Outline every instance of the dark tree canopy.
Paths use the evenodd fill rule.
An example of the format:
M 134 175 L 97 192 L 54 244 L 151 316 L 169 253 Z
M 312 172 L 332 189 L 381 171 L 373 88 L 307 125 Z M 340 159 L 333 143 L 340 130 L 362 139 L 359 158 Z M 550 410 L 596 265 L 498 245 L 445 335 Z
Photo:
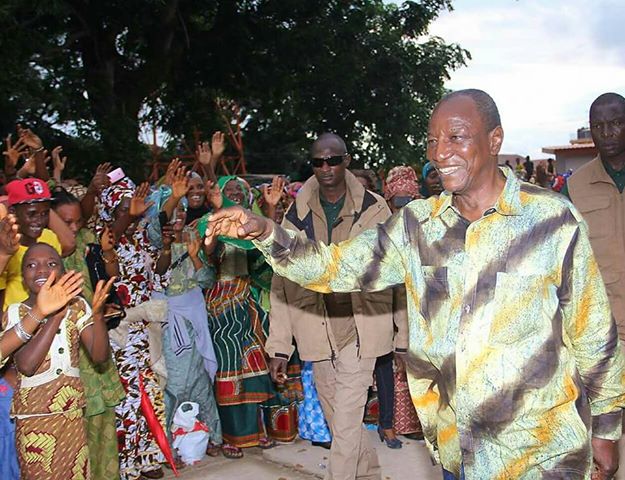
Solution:
M 236 101 L 245 117 L 244 138 L 249 169 L 259 172 L 293 171 L 304 158 L 312 135 L 329 129 L 344 137 L 358 164 L 385 165 L 422 162 L 427 118 L 432 107 L 444 92 L 443 83 L 449 71 L 463 65 L 470 54 L 456 45 L 446 45 L 442 39 L 427 36 L 428 25 L 442 9 L 452 9 L 450 0 L 407 1 L 401 5 L 387 4 L 380 0 L 130 0 L 5 0 L 0 7 L 0 40 L 5 50 L 4 73 L 0 79 L 0 131 L 8 133 L 18 120 L 38 130 L 49 145 L 61 141 L 75 166 L 88 169 L 105 158 L 140 175 L 149 150 L 137 140 L 140 121 L 147 121 L 163 130 L 174 143 L 197 127 L 205 137 L 215 129 L 224 127 L 214 105 L 217 97 Z

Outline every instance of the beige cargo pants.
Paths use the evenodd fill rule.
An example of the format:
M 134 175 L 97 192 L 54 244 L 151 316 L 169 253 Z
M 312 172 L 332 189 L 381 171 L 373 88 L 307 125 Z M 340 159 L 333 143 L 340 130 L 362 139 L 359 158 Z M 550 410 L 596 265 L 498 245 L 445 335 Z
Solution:
M 372 447 L 366 430 L 362 424 L 368 389 L 372 382 L 375 359 L 358 359 L 356 341 L 342 349 L 333 363 L 329 360 L 313 362 L 313 374 L 320 402 L 332 434 L 332 443 L 326 480 L 381 480 L 381 472 L 376 452 Z

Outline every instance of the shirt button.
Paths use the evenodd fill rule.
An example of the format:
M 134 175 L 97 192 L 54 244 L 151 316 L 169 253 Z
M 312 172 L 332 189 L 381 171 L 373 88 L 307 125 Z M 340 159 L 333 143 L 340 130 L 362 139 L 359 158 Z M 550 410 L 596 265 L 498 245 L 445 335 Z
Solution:
M 56 370 L 56 374 L 59 375 L 62 373 L 62 368 L 61 370 L 60 368 Z
M 471 306 L 468 304 L 467 303 L 464 307 L 464 311 L 466 314 L 470 313 L 471 309 Z
M 58 329 L 56 334 L 59 335 L 61 334 L 61 329 Z
M 61 346 L 58 350 L 59 353 L 62 354 L 64 353 L 64 348 L 62 347 Z

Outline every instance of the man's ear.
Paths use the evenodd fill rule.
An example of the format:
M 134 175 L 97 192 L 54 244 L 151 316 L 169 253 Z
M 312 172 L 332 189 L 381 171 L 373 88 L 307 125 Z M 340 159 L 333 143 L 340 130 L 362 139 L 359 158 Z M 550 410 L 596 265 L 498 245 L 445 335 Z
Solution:
M 344 161 L 345 168 L 348 168 L 351 162 L 352 158 L 350 154 L 346 154 Z
M 489 153 L 494 156 L 498 155 L 501 149 L 504 137 L 504 133 L 501 126 L 496 126 L 489 134 Z

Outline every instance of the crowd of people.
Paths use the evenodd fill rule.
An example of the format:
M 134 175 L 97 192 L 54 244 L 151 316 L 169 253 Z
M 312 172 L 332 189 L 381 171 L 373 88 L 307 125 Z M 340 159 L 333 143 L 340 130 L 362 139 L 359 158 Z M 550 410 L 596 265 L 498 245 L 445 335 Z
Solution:
M 623 173 L 625 157 L 625 98 L 610 93 L 591 106 L 590 124 L 600 156 L 570 179 L 562 192 L 580 207 L 585 220 L 564 196 L 541 187 L 542 173 L 496 165 L 504 133 L 495 102 L 481 90 L 463 90 L 445 96 L 434 110 L 428 132 L 428 160 L 418 174 L 412 166 L 396 166 L 382 176 L 366 170 L 350 170 L 351 156 L 343 139 L 334 133 L 322 133 L 310 146 L 311 177 L 300 183 L 278 175 L 265 184 L 251 185 L 244 177 L 214 175 L 227 141 L 220 131 L 198 147 L 194 164 L 172 160 L 158 182 L 135 184 L 121 169 L 109 164 L 99 165 L 86 186 L 63 175 L 68 162 L 59 145 L 48 152 L 37 134 L 18 125 L 16 142 L 7 136 L 0 213 L 0 297 L 3 307 L 0 355 L 0 478 L 4 479 L 155 479 L 207 455 L 239 460 L 248 446 L 268 449 L 300 437 L 329 450 L 328 480 L 380 479 L 380 464 L 362 421 L 375 421 L 380 441 L 393 450 L 403 447 L 401 436 L 424 440 L 434 460 L 442 465 L 444 478 L 586 478 L 609 479 L 619 465 L 616 444 L 621 435 L 622 409 L 625 405 L 625 361 L 618 336 L 623 326 Z M 589 185 L 603 181 L 603 192 Z
M 197 404 L 197 420 L 207 434 L 206 455 L 240 459 L 246 447 L 272 448 L 278 442 L 292 442 L 298 436 L 348 458 L 349 430 L 358 432 L 364 416 L 359 404 L 379 402 L 371 421 L 379 422 L 379 437 L 391 448 L 401 448 L 400 434 L 422 439 L 421 428 L 409 395 L 403 355 L 408 350 L 405 290 L 361 297 L 355 309 L 349 296 L 320 295 L 284 285 L 250 241 L 220 238 L 208 246 L 202 242 L 209 214 L 236 204 L 279 222 L 290 223 L 296 210 L 314 202 L 312 228 L 326 243 L 346 239 L 358 220 L 356 232 L 375 225 L 412 200 L 441 192 L 437 171 L 427 164 L 422 185 L 411 167 L 394 167 L 383 181 L 371 171 L 349 172 L 346 162 L 335 176 L 336 159 L 312 165 L 314 174 L 305 184 L 277 175 L 268 184 L 252 185 L 238 176 L 215 177 L 215 168 L 225 148 L 225 136 L 219 132 L 197 148 L 195 163 L 186 165 L 174 158 L 159 182 L 136 184 L 120 170 L 109 164 L 98 165 L 87 186 L 63 175 L 69 161 L 58 146 L 48 152 L 35 132 L 18 126 L 16 142 L 6 137 L 4 170 L 6 181 L 0 193 L 0 292 L 3 308 L 0 393 L 1 479 L 115 479 L 161 478 L 165 467 L 185 467 L 174 446 L 177 410 L 189 402 Z M 337 407 L 332 374 L 336 353 L 353 341 L 362 320 L 368 323 L 359 334 L 362 352 L 370 361 L 357 388 L 358 398 L 347 428 L 333 435 L 329 426 Z M 327 319 L 332 323 L 327 352 L 304 330 L 320 334 L 310 319 Z M 326 133 L 315 144 L 344 145 L 338 136 Z M 295 309 L 311 318 L 294 318 Z M 322 376 L 319 366 L 332 365 Z

